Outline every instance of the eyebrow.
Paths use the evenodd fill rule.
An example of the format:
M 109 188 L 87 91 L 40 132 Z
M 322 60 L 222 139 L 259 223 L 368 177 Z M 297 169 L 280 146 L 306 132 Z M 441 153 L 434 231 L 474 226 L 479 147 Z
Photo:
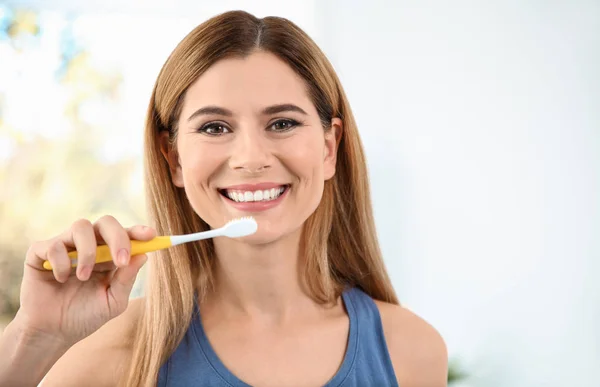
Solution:
M 218 115 L 230 117 L 234 115 L 233 114 L 230 110 L 220 107 L 216 106 L 207 106 L 197 110 L 188 118 L 188 122 L 199 116 L 204 115 Z
M 228 117 L 232 117 L 233 115 L 232 111 L 221 107 L 215 106 L 207 106 L 201 108 L 197 110 L 188 118 L 188 122 L 199 116 L 204 115 L 219 115 Z M 284 112 L 295 112 L 300 113 L 304 115 L 308 115 L 303 109 L 293 104 L 279 104 L 267 107 L 262 110 L 262 115 L 271 115 Z
M 284 112 L 295 112 L 300 113 L 304 115 L 308 115 L 304 110 L 297 106 L 292 104 L 278 104 L 280 105 L 275 105 L 267 107 L 268 108 L 263 109 L 262 114 L 265 115 L 270 115 L 279 113 Z

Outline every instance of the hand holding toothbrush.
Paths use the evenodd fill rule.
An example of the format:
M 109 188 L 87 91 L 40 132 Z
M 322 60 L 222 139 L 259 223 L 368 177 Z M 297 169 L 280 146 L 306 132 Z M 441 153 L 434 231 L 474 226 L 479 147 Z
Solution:
M 122 313 L 127 307 L 131 291 L 139 270 L 147 259 L 145 254 L 131 256 L 131 240 L 148 241 L 157 236 L 154 229 L 143 226 L 124 228 L 113 216 L 104 216 L 93 224 L 85 219 L 76 221 L 64 232 L 48 240 L 33 243 L 27 251 L 20 297 L 21 305 L 16 318 L 23 323 L 26 328 L 41 334 L 50 335 L 70 346 L 91 334 L 108 321 Z M 103 245 L 110 251 L 111 261 L 96 264 L 96 251 L 99 245 Z M 68 254 L 71 249 L 78 254 L 79 263 L 74 271 Z M 46 270 L 43 266 L 46 261 L 52 264 L 52 271 Z

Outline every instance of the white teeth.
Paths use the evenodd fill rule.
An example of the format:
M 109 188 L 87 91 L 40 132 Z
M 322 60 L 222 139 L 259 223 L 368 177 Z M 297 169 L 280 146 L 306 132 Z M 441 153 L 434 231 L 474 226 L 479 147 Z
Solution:
M 228 197 L 234 201 L 240 202 L 267 201 L 277 199 L 285 189 L 283 186 L 278 188 L 273 188 L 269 190 L 245 191 L 246 192 L 238 191 L 225 191 L 227 197 Z

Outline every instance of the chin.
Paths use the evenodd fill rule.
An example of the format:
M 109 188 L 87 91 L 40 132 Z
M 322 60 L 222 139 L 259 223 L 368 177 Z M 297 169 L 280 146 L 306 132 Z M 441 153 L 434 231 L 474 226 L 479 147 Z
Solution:
M 300 229 L 287 232 L 282 232 L 279 230 L 270 230 L 263 227 L 261 231 L 261 224 L 259 221 L 258 225 L 258 229 L 256 233 L 248 236 L 235 239 L 242 243 L 253 246 L 262 246 L 272 244 L 288 239 L 293 236 L 299 234 Z

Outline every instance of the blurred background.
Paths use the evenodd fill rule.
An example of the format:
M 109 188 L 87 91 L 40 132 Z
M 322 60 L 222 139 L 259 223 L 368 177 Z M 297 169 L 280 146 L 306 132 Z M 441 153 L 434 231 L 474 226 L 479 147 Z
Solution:
M 258 16 L 277 15 L 291 19 L 311 35 L 332 61 L 351 101 L 367 153 L 378 232 L 388 268 L 402 303 L 432 323 L 445 338 L 451 356 L 453 387 L 599 386 L 600 374 L 600 1 L 435 1 L 240 1 L 140 0 L 32 1 L 0 1 L 0 319 L 0 331 L 18 309 L 18 295 L 24 255 L 31 241 L 50 238 L 82 216 L 93 221 L 104 214 L 112 214 L 126 226 L 145 222 L 142 169 L 142 134 L 145 111 L 158 70 L 177 43 L 197 24 L 225 10 L 244 9 Z M 141 294 L 140 280 L 134 293 Z

